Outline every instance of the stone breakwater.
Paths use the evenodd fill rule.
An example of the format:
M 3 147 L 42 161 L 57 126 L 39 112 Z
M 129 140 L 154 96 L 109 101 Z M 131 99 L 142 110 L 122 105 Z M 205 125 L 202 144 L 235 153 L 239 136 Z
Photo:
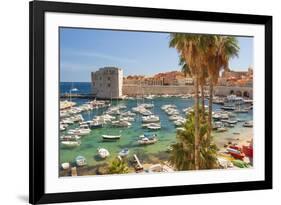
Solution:
M 137 85 L 123 85 L 123 95 L 131 96 L 144 95 L 173 95 L 186 94 L 190 94 L 192 93 L 194 89 L 193 85 L 174 86 L 170 86 L 152 85 L 154 86 L 144 85 L 141 86 Z M 226 86 L 215 86 L 214 89 L 214 94 L 220 96 L 226 96 L 231 94 L 235 94 L 239 96 L 243 96 L 251 98 L 253 97 L 253 88 L 251 87 Z M 209 87 L 205 87 L 206 91 Z

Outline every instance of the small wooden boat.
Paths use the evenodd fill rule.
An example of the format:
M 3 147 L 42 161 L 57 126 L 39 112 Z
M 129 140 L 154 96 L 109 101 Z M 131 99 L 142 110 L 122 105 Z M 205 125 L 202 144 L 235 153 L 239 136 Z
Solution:
M 226 132 L 227 130 L 227 128 L 223 127 L 219 127 L 218 129 L 217 127 L 217 132 Z
M 253 127 L 253 121 L 248 121 L 244 123 L 243 126 L 246 127 Z
M 237 159 L 238 159 L 242 160 L 245 156 L 244 152 L 243 154 L 239 149 L 234 148 L 234 146 L 229 146 L 231 147 L 227 148 L 228 153 L 233 157 Z
M 109 151 L 107 149 L 103 148 L 98 148 L 98 155 L 103 159 L 104 159 L 110 155 Z
M 80 146 L 81 143 L 78 141 L 61 141 L 61 145 L 66 148 L 74 148 Z
M 253 147 L 251 145 L 247 146 L 243 145 L 245 146 L 242 146 L 242 150 L 245 155 L 251 158 L 253 158 Z
M 157 142 L 157 138 L 153 137 L 149 138 L 148 137 L 144 137 L 140 139 L 139 138 L 138 143 L 141 145 L 146 145 L 153 144 Z
M 121 135 L 102 135 L 102 138 L 105 140 L 117 140 L 121 138 Z
M 70 163 L 68 162 L 63 163 L 61 164 L 61 168 L 64 170 L 66 170 L 70 168 Z
M 241 168 L 249 168 L 250 167 L 249 164 L 248 164 L 245 162 L 241 160 L 233 160 L 232 162 L 234 166 Z
M 124 157 L 128 155 L 129 153 L 129 149 L 127 148 L 122 149 L 119 153 L 119 156 Z
M 76 165 L 79 166 L 83 166 L 87 164 L 86 159 L 85 157 L 81 156 L 77 156 L 75 159 Z

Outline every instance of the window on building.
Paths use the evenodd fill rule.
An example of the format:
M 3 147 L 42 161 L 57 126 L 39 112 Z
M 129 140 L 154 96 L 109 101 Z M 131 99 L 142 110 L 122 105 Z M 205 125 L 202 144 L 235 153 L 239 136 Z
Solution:
M 108 80 L 110 80 L 110 77 L 108 77 Z
M 110 87 L 111 86 L 109 82 L 108 87 Z
M 100 75 L 100 80 L 102 80 L 102 77 Z

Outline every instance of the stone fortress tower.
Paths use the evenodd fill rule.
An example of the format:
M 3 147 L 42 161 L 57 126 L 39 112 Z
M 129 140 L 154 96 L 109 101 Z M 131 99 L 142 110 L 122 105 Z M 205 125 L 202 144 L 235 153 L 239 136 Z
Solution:
M 91 78 L 93 93 L 97 98 L 106 99 L 118 99 L 122 98 L 123 78 L 123 70 L 119 68 L 115 67 L 103 67 L 105 68 L 101 68 L 97 71 L 91 73 Z

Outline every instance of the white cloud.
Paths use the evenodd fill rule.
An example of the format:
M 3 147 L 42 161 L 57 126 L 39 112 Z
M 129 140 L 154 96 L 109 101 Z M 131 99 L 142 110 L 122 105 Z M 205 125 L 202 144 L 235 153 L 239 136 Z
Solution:
M 126 63 L 134 63 L 138 62 L 134 59 L 127 58 L 125 57 L 115 56 L 103 53 L 92 51 L 72 51 L 67 54 L 70 54 L 72 56 L 92 57 L 97 58 L 103 59 L 115 62 Z

